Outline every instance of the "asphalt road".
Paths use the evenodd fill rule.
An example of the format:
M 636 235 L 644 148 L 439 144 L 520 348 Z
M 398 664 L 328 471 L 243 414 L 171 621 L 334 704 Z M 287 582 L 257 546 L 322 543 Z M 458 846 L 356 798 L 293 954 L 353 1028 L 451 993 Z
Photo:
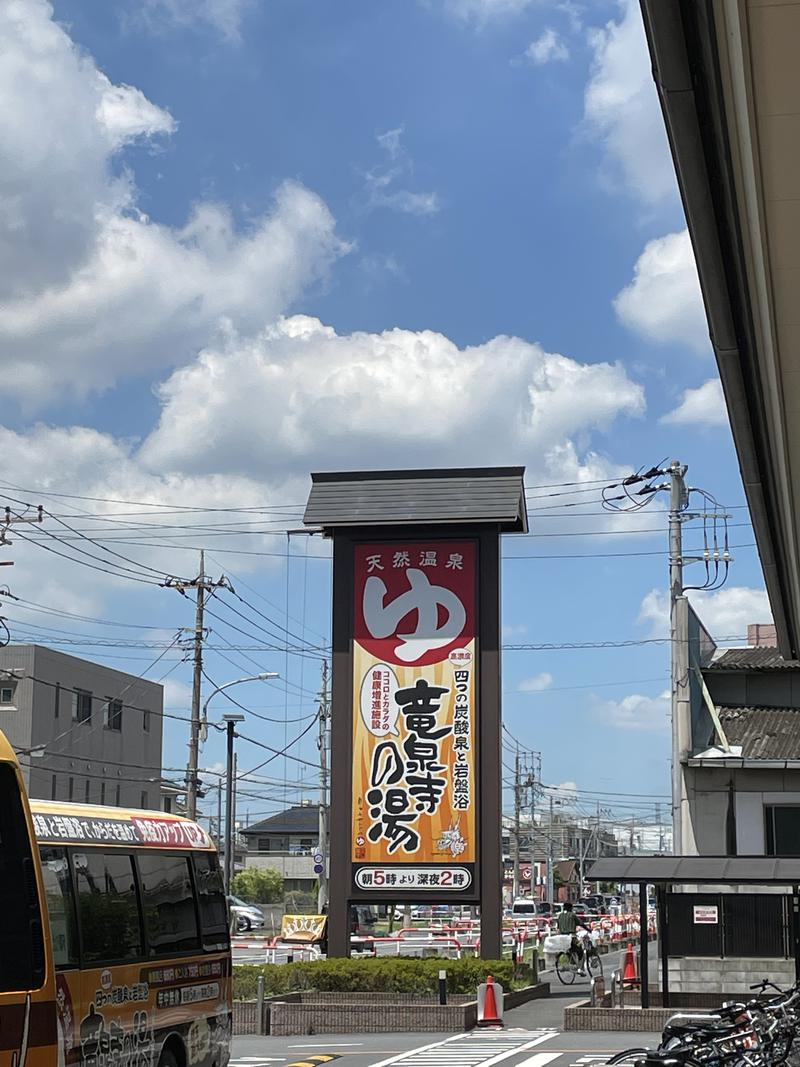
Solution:
M 601 1067 L 612 1053 L 629 1047 L 653 1044 L 659 1035 L 630 1033 L 565 1033 L 545 1028 L 527 1030 L 509 1025 L 501 1031 L 478 1031 L 455 1035 L 413 1034 L 376 1034 L 292 1037 L 238 1037 L 233 1039 L 232 1067 L 289 1067 L 295 1063 L 317 1067 L 322 1063 L 313 1057 L 336 1057 L 334 1067 L 418 1067 L 491 1067 L 502 1062 L 505 1067 Z

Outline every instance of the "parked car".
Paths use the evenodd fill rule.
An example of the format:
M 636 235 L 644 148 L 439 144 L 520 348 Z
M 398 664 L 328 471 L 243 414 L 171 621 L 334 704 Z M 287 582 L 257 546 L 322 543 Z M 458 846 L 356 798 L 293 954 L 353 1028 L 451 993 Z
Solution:
M 538 914 L 543 902 L 537 902 L 529 898 L 520 898 L 512 902 L 511 914 L 513 918 L 533 918 Z M 546 908 L 549 910 L 549 903 Z
M 239 932 L 245 932 L 254 929 L 262 929 L 265 925 L 265 918 L 260 909 L 233 895 L 228 895 L 229 912 L 236 918 L 236 927 Z

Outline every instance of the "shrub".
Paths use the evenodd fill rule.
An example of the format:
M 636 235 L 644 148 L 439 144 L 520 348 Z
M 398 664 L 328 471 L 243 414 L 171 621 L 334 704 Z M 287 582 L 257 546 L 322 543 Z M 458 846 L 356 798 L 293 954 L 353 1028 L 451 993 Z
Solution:
M 283 878 L 279 871 L 269 868 L 248 868 L 238 873 L 231 881 L 231 893 L 249 902 L 263 904 L 274 903 L 280 901 L 283 895 Z
M 238 999 L 253 999 L 256 995 L 258 975 L 265 976 L 265 995 L 277 995 L 298 990 L 311 990 L 323 992 L 385 992 L 435 994 L 438 989 L 438 974 L 440 969 L 446 969 L 448 992 L 455 994 L 472 994 L 490 973 L 508 990 L 515 985 L 511 960 L 491 961 L 474 958 L 455 960 L 404 958 L 390 958 L 334 959 L 285 964 L 241 965 L 234 968 L 234 996 Z
M 284 909 L 287 914 L 298 913 L 316 913 L 317 909 L 317 894 L 297 890 L 286 892 L 284 899 Z

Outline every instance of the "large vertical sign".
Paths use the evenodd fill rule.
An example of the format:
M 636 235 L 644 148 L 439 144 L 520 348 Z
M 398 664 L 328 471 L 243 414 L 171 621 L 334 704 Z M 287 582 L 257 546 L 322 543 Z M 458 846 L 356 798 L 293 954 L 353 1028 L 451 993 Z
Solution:
M 476 666 L 477 662 L 476 543 L 470 540 L 409 540 L 354 545 L 354 608 L 352 722 L 353 737 L 351 833 L 352 891 L 357 896 L 391 893 L 395 899 L 455 895 L 462 899 L 478 899 Z

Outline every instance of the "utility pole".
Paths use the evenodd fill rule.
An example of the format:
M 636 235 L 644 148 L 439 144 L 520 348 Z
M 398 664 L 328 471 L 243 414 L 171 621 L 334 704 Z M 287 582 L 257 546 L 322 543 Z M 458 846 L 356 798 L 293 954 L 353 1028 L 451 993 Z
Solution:
M 198 765 L 201 724 L 200 714 L 203 656 L 204 628 L 204 610 L 206 594 L 218 588 L 230 588 L 230 584 L 223 575 L 216 582 L 207 577 L 204 570 L 204 553 L 201 549 L 199 575 L 190 582 L 170 578 L 164 585 L 175 588 L 185 597 L 188 587 L 196 590 L 196 615 L 193 633 L 193 679 L 189 753 L 186 780 L 186 804 L 188 818 L 196 819 L 199 778 L 198 773 Z
M 328 777 L 327 757 L 328 737 L 328 725 L 330 714 L 328 691 L 328 662 L 324 659 L 322 667 L 322 686 L 319 710 L 319 738 L 320 780 L 319 819 L 319 837 L 318 850 L 322 858 L 321 864 L 322 870 L 319 875 L 318 900 L 318 914 L 324 914 L 328 900 L 328 877 L 327 873 L 328 853 Z
M 234 749 L 235 727 L 237 723 L 244 721 L 245 717 L 242 713 L 227 713 L 222 716 L 226 724 L 227 736 L 227 755 L 226 768 L 227 772 L 226 791 L 226 815 L 224 857 L 224 875 L 225 891 L 229 895 L 234 867 L 233 857 L 235 828 L 234 823 Z
M 631 816 L 631 824 L 629 834 L 629 853 L 633 854 L 634 850 L 635 830 L 635 816 Z
M 554 811 L 554 799 L 552 794 L 549 799 L 549 820 L 548 849 L 547 882 L 547 899 L 551 906 L 554 902 L 554 870 L 555 854 L 553 833 Z
M 684 477 L 688 468 L 675 459 L 669 467 L 670 483 L 669 535 L 670 603 L 672 772 L 671 777 L 673 836 L 673 850 L 675 854 L 683 854 L 683 801 L 685 790 L 682 762 L 690 748 L 689 666 L 688 657 L 688 602 L 684 593 L 683 568 L 682 524 L 688 504 L 688 493 Z
M 656 802 L 655 807 L 655 819 L 658 835 L 658 850 L 660 853 L 663 849 L 663 829 L 661 821 L 661 806 L 659 802 Z
M 222 832 L 222 777 L 220 776 L 218 783 L 217 810 L 216 844 L 218 851 L 221 847 L 223 835 Z
M 515 758 L 514 803 L 514 826 L 513 835 L 514 839 L 512 892 L 514 900 L 518 899 L 520 894 L 520 827 L 521 805 L 521 781 L 519 748 L 517 747 Z

